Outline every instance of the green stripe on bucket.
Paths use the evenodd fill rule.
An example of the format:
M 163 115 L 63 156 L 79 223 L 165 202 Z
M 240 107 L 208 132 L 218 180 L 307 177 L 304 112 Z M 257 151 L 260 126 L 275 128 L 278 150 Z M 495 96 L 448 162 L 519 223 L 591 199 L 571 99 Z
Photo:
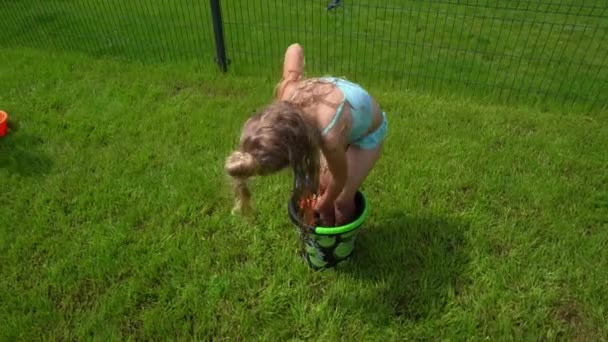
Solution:
M 315 228 L 315 234 L 324 235 L 336 235 L 345 233 L 356 229 L 360 227 L 368 216 L 368 207 L 367 200 L 362 196 L 363 205 L 364 209 L 362 214 L 354 221 L 346 225 L 341 226 L 337 227 L 325 227 L 319 226 Z

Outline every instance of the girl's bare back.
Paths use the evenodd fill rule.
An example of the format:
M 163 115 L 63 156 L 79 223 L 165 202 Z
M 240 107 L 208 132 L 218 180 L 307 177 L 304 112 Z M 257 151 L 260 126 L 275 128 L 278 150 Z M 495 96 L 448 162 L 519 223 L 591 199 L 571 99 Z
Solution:
M 304 80 L 282 80 L 286 84 L 281 84 L 282 92 L 278 94 L 279 100 L 293 102 L 299 105 L 312 121 L 316 123 L 317 127 L 321 130 L 326 127 L 333 119 L 340 104 L 344 98 L 344 93 L 333 84 L 313 78 Z M 343 113 L 342 117 L 336 124 L 333 129 L 335 133 L 341 136 L 345 136 L 351 127 L 352 123 L 351 109 L 350 105 L 347 101 L 343 108 Z M 372 97 L 373 115 L 372 123 L 366 134 L 375 130 L 381 125 L 382 121 L 381 109 Z

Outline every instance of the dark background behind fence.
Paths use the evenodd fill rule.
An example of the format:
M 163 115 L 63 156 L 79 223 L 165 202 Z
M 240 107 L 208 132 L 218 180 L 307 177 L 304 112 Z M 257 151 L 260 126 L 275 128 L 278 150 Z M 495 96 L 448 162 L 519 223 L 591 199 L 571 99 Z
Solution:
M 371 87 L 462 94 L 519 101 L 548 101 L 566 105 L 578 104 L 590 108 L 602 108 L 608 103 L 608 45 L 606 41 L 608 30 L 608 5 L 605 1 L 561 0 L 521 1 L 457 0 L 341 1 L 329 10 L 332 1 L 298 0 L 233 0 L 220 2 L 229 72 L 279 77 L 284 50 L 290 43 L 299 42 L 305 47 L 308 75 L 332 74 L 349 78 Z M 139 0 L 0 1 L 3 30 L 0 34 L 0 45 L 80 51 L 96 56 L 113 56 L 147 63 L 190 62 L 210 65 L 216 57 L 210 0 Z

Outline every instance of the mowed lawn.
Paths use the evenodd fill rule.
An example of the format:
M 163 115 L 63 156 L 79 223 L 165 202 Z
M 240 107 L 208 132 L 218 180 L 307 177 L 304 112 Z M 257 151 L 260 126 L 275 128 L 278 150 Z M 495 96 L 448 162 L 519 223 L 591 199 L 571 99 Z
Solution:
M 286 213 L 291 184 L 290 172 L 252 182 L 256 216 L 247 220 L 229 215 L 232 204 L 229 182 L 223 171 L 224 158 L 235 148 L 244 118 L 270 100 L 275 79 L 221 75 L 211 69 L 131 64 L 70 54 L 22 49 L 0 49 L 0 108 L 9 112 L 13 129 L 0 143 L 0 340 L 165 339 L 247 339 L 384 340 L 388 339 L 597 340 L 607 339 L 608 265 L 608 161 L 607 112 L 588 114 L 541 111 L 524 107 L 502 107 L 405 91 L 372 91 L 388 112 L 391 128 L 383 157 L 363 187 L 372 211 L 358 242 L 355 258 L 342 269 L 313 272 L 298 255 L 299 241 Z

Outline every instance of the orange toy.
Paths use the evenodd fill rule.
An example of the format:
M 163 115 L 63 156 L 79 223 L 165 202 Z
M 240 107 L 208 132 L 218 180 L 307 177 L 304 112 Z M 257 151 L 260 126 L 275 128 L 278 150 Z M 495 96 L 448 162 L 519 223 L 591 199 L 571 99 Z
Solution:
M 8 114 L 5 112 L 1 110 L 0 111 L 0 137 L 2 137 L 6 135 L 8 128 Z
M 304 223 L 311 226 L 315 224 L 315 216 L 314 207 L 316 203 L 316 197 L 307 197 L 309 198 L 304 198 L 300 200 L 300 208 L 302 209 L 303 215 L 303 219 Z

